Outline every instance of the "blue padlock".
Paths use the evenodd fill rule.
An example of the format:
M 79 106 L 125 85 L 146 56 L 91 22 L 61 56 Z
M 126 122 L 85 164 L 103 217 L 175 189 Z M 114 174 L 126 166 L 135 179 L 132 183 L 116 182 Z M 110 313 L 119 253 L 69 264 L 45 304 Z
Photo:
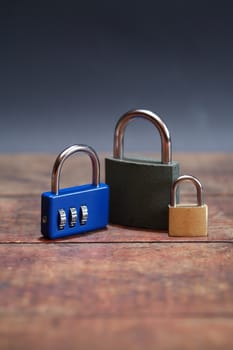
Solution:
M 46 192 L 42 193 L 41 202 L 41 232 L 46 238 L 53 239 L 86 232 L 103 228 L 108 224 L 109 206 L 109 186 L 104 183 L 100 183 L 100 164 L 99 159 L 95 151 L 90 147 L 86 145 L 74 145 L 67 148 L 58 155 L 53 167 L 51 182 L 51 192 Z M 68 157 L 77 152 L 83 152 L 88 154 L 91 159 L 92 165 L 92 184 L 88 184 L 84 185 L 67 188 L 59 190 L 60 173 L 63 163 Z

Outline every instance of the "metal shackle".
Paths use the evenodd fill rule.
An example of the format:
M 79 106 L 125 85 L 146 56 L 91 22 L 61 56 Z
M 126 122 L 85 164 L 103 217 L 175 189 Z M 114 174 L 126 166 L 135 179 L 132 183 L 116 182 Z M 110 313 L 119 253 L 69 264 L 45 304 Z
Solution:
M 195 177 L 191 175 L 183 175 L 179 177 L 178 177 L 174 183 L 173 184 L 171 190 L 171 206 L 176 207 L 176 193 L 178 185 L 185 181 L 190 181 L 195 185 L 197 192 L 197 202 L 198 206 L 203 206 L 203 188 L 201 182 Z
M 165 164 L 169 164 L 172 160 L 171 151 L 171 140 L 169 131 L 166 125 L 159 116 L 150 111 L 141 109 L 132 110 L 127 112 L 119 119 L 115 128 L 114 139 L 114 145 L 113 154 L 114 158 L 121 159 L 123 158 L 124 148 L 124 137 L 125 129 L 128 123 L 134 119 L 139 118 L 143 118 L 151 122 L 156 128 L 159 132 L 161 139 L 161 162 Z
M 98 156 L 95 151 L 94 149 L 89 146 L 80 144 L 81 145 L 73 145 L 67 148 L 60 153 L 56 159 L 53 167 L 51 181 L 51 192 L 55 193 L 57 196 L 59 193 L 59 189 L 60 177 L 61 169 L 65 160 L 69 157 L 75 153 L 79 152 L 83 152 L 88 154 L 91 160 L 92 164 L 92 181 L 93 185 L 99 186 L 100 180 L 100 164 Z

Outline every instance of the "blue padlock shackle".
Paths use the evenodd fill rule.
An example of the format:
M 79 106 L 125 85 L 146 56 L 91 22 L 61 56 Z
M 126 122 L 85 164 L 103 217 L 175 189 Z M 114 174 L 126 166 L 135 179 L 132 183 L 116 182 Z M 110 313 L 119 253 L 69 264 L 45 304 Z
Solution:
M 176 207 L 176 192 L 178 185 L 185 181 L 190 181 L 195 185 L 197 192 L 197 205 L 199 206 L 203 206 L 203 188 L 201 183 L 198 178 L 195 177 L 191 175 L 183 175 L 179 177 L 178 177 L 174 183 L 173 184 L 171 190 L 171 206 Z
M 114 139 L 114 144 L 113 157 L 119 159 L 123 159 L 124 145 L 124 137 L 125 129 L 128 123 L 134 119 L 139 117 L 146 119 L 152 123 L 156 127 L 159 132 L 161 139 L 161 163 L 168 164 L 172 162 L 171 140 L 169 131 L 166 125 L 159 116 L 150 111 L 141 109 L 137 109 L 133 110 L 127 112 L 119 119 L 115 128 Z
M 73 154 L 79 152 L 83 152 L 88 154 L 91 159 L 92 165 L 92 184 L 98 187 L 100 182 L 100 164 L 98 156 L 94 149 L 89 146 L 80 144 L 81 145 L 73 145 L 63 150 L 57 157 L 54 164 L 52 172 L 51 183 L 51 192 L 55 193 L 57 196 L 59 193 L 59 186 L 61 169 L 63 164 L 65 160 Z

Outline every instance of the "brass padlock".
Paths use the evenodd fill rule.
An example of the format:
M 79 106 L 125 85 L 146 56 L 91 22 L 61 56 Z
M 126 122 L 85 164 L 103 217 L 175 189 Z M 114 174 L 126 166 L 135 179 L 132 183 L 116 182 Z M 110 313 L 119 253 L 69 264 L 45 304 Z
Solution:
M 189 175 L 184 175 L 177 178 L 177 180 L 173 183 L 171 191 L 171 205 L 169 205 L 169 236 L 207 236 L 208 216 L 208 209 L 207 205 L 203 203 L 203 190 L 202 186 L 200 182 L 196 177 Z M 197 204 L 176 204 L 176 192 L 178 185 L 184 181 L 191 181 L 195 185 L 197 192 Z

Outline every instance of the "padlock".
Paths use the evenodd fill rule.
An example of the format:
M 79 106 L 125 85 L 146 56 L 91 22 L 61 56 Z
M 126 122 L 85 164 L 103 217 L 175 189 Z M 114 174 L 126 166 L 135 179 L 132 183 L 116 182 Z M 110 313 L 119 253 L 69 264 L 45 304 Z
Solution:
M 51 192 L 46 192 L 42 194 L 41 203 L 41 231 L 44 236 L 51 239 L 82 233 L 103 228 L 108 224 L 109 202 L 109 187 L 104 183 L 100 183 L 100 165 L 98 157 L 95 151 L 90 147 L 86 145 L 74 145 L 69 147 L 59 154 L 54 164 L 52 173 L 51 184 Z M 63 163 L 67 158 L 77 152 L 83 152 L 88 154 L 92 163 L 92 184 L 88 184 L 84 185 L 67 188 L 59 190 L 60 174 Z
M 179 164 L 171 159 L 171 143 L 170 134 L 165 124 L 157 115 L 150 111 L 144 110 L 133 110 L 124 114 L 119 120 L 115 128 L 113 158 L 105 158 L 106 182 L 110 188 L 110 223 L 134 227 L 158 230 L 168 230 L 168 205 L 170 202 L 170 189 L 173 183 L 179 175 Z M 125 158 L 123 154 L 124 138 L 124 134 L 127 124 L 135 118 L 143 118 L 149 121 L 158 129 L 161 139 L 161 152 L 162 150 L 161 160 L 156 160 L 152 161 L 143 159 L 135 159 Z
M 178 178 L 174 183 L 171 189 L 171 205 L 169 205 L 169 236 L 207 236 L 208 216 L 208 209 L 207 205 L 203 203 L 203 190 L 202 186 L 200 182 L 196 177 L 189 175 L 183 175 Z M 178 185 L 184 181 L 191 181 L 195 185 L 197 192 L 197 204 L 176 204 L 176 192 Z

